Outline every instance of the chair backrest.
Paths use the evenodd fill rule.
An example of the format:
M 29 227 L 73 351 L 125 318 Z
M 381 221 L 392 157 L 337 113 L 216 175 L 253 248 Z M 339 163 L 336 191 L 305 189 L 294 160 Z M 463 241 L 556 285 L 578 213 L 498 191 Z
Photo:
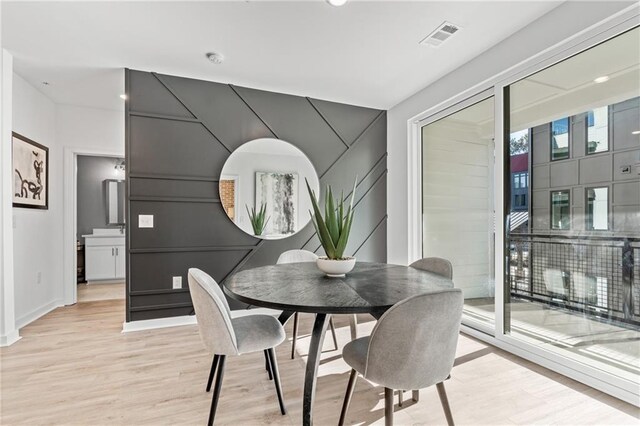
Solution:
M 426 257 L 413 262 L 410 266 L 415 268 L 434 273 L 449 279 L 453 279 L 453 267 L 450 261 L 446 259 L 435 257 Z
M 198 268 L 190 268 L 188 272 L 188 280 L 190 293 L 198 324 L 200 335 L 205 346 L 212 354 L 227 355 L 238 355 L 236 338 L 231 319 L 230 309 L 222 290 L 213 278 Z
M 371 334 L 365 368 L 364 377 L 383 386 L 394 389 L 418 389 L 430 386 L 446 379 L 449 375 L 454 363 L 463 306 L 463 295 L 461 289 L 446 289 L 439 292 L 413 296 L 398 303 L 388 310 L 378 321 Z
M 305 250 L 290 250 L 282 253 L 279 257 L 276 264 L 296 263 L 305 262 L 314 262 L 319 258 L 315 253 Z

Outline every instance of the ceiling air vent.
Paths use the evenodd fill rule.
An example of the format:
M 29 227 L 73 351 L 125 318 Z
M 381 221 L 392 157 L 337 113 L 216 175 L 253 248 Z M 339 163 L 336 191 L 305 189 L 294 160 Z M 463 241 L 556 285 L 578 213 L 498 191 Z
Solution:
M 420 40 L 420 44 L 426 45 L 434 47 L 438 47 L 445 41 L 461 29 L 460 27 L 455 25 L 448 22 L 443 22 L 440 26 L 421 41 Z

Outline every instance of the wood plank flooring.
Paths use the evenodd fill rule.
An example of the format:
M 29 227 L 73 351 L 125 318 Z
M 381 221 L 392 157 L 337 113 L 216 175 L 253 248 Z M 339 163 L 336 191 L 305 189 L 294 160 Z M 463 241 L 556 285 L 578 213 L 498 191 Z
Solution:
M 104 300 L 125 300 L 125 282 L 118 282 L 116 283 L 102 283 L 82 284 L 78 284 L 77 289 L 77 299 L 78 303 L 99 301 Z
M 125 312 L 123 301 L 97 301 L 60 308 L 21 330 L 22 339 L 12 346 L 0 349 L 0 425 L 125 425 L 206 424 L 211 395 L 204 391 L 211 360 L 201 344 L 195 325 L 125 334 L 120 333 Z M 609 425 L 640 424 L 638 409 L 595 390 L 461 334 L 456 365 L 446 386 L 455 421 L 459 425 L 563 424 L 590 424 Z M 312 317 L 301 314 L 299 356 L 294 360 L 289 359 L 290 342 L 283 343 L 277 351 L 288 415 L 280 416 L 274 388 L 265 371 L 262 353 L 228 358 L 216 425 L 300 425 L 303 375 Z M 327 339 L 319 374 L 314 423 L 318 425 L 336 425 L 348 377 L 349 369 Z M 383 424 L 383 390 L 359 377 L 347 421 L 351 424 Z M 445 419 L 434 387 L 422 390 L 420 402 L 412 403 L 407 392 L 403 409 L 396 406 L 396 424 L 445 424 Z M 348 317 L 336 316 L 339 342 L 343 346 L 349 339 Z M 374 324 L 363 315 L 360 333 L 368 333 Z M 289 323 L 287 333 L 292 336 Z

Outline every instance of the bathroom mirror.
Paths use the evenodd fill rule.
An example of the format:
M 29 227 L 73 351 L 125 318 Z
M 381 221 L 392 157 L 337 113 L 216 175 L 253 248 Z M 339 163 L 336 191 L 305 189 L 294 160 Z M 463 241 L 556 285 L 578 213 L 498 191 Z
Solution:
M 125 225 L 125 220 L 124 209 L 125 201 L 124 180 L 107 179 L 103 181 L 105 185 L 107 224 L 110 225 Z
M 229 157 L 223 167 L 219 182 L 220 199 L 225 212 L 231 221 L 246 233 L 264 239 L 280 239 L 293 235 L 306 226 L 310 220 L 309 210 L 313 208 L 305 185 L 305 177 L 313 190 L 319 193 L 319 179 L 312 163 L 301 150 L 289 143 L 278 139 L 262 138 L 247 142 L 234 151 Z

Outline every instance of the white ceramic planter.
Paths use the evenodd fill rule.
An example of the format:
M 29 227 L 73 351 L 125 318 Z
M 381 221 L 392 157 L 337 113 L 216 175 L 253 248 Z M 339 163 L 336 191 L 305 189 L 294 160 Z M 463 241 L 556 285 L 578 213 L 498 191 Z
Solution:
M 346 273 L 350 272 L 354 267 L 356 262 L 356 258 L 352 257 L 345 260 L 333 260 L 326 257 L 319 257 L 316 262 L 317 263 L 317 267 L 329 277 L 344 277 Z

